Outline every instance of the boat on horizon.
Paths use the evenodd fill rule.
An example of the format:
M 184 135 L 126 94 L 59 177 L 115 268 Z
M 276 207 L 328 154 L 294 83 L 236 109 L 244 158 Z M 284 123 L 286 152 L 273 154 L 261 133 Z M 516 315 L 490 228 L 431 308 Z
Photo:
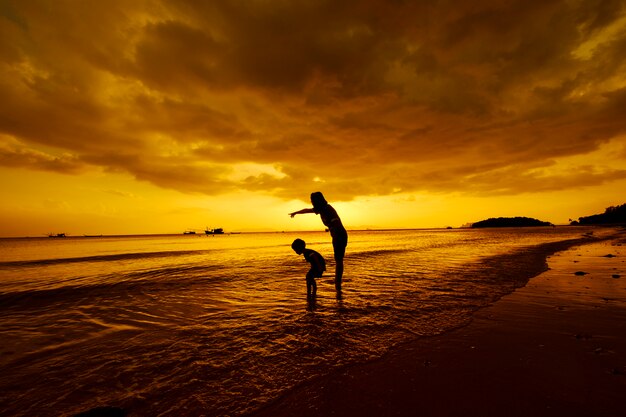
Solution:
M 220 234 L 224 234 L 224 232 L 223 228 L 216 228 L 210 229 L 207 227 L 204 232 L 205 232 L 206 235 L 213 235 Z
M 50 238 L 62 238 L 66 237 L 66 234 L 64 233 L 56 233 L 58 234 L 49 233 L 48 236 Z

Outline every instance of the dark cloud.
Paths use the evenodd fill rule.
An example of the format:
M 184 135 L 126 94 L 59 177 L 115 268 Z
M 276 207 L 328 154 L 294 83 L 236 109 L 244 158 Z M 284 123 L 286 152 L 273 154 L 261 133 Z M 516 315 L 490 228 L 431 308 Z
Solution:
M 578 8 L 578 22 L 580 26 L 579 28 L 587 34 L 591 34 L 595 31 L 600 30 L 605 27 L 624 14 L 624 3 L 620 0 L 608 0 L 606 1 L 594 1 L 580 2 Z
M 603 171 L 591 166 L 580 166 L 573 170 L 560 174 L 547 175 L 531 171 L 521 171 L 516 168 L 503 169 L 477 175 L 466 180 L 464 184 L 470 189 L 478 194 L 487 195 L 508 195 L 513 194 L 558 191 L 565 189 L 595 186 L 614 181 L 626 179 L 626 170 L 612 169 Z
M 137 96 L 132 104 L 134 112 L 132 117 L 127 121 L 127 128 L 132 131 L 142 131 L 146 133 L 163 134 L 169 135 L 179 142 L 192 142 L 205 141 L 226 142 L 231 143 L 245 140 L 252 135 L 245 126 L 241 124 L 236 115 L 219 111 L 204 104 L 168 99 L 155 100 L 145 96 Z
M 213 89 L 230 87 L 229 72 L 224 70 L 227 65 L 227 45 L 220 45 L 211 36 L 203 30 L 191 27 L 183 23 L 170 20 L 147 25 L 143 30 L 142 34 L 134 49 L 134 62 L 128 63 L 130 73 L 149 85 L 159 89 L 188 91 L 198 87 L 203 87 Z
M 360 195 L 382 195 L 414 191 L 516 194 L 533 190 L 546 191 L 599 184 L 623 178 L 622 171 L 606 166 L 567 172 L 550 165 L 559 158 L 589 154 L 611 141 L 624 141 L 626 96 L 622 75 L 626 69 L 626 14 L 622 1 L 477 1 L 472 3 L 361 1 L 272 2 L 252 1 L 207 2 L 180 0 L 176 1 L 83 3 L 3 2 L 0 15 L 0 132 L 18 141 L 0 148 L 2 165 L 79 174 L 87 165 L 129 174 L 162 187 L 213 195 L 238 189 L 261 191 L 287 198 L 300 197 L 303 189 L 326 189 L 345 200 Z M 249 163 L 265 166 L 256 174 L 240 177 L 236 166 Z
M 86 165 L 75 157 L 70 155 L 55 156 L 44 152 L 35 150 L 24 146 L 14 139 L 0 136 L 0 166 L 15 168 L 22 168 L 68 174 L 79 174 L 85 171 Z

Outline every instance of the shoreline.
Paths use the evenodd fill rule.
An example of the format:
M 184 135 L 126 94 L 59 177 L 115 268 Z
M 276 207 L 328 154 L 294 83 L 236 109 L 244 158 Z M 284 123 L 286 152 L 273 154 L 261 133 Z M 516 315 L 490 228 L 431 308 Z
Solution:
M 533 277 L 524 285 L 492 304 L 475 312 L 469 325 L 437 336 L 421 338 L 395 348 L 377 360 L 340 369 L 324 377 L 305 382 L 249 416 L 316 416 L 320 415 L 367 416 L 444 416 L 467 415 L 496 416 L 551 416 L 558 415 L 581 416 L 616 416 L 623 412 L 623 394 L 626 390 L 626 303 L 626 241 L 622 230 L 612 238 L 568 243 L 570 247 L 548 256 L 548 270 Z

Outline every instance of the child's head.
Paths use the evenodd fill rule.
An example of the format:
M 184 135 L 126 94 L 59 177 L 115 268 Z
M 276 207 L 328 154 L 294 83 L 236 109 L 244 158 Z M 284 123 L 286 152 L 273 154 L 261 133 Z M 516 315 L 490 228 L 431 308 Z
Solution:
M 301 239 L 295 239 L 292 244 L 291 246 L 294 251 L 298 254 L 302 254 L 306 246 L 306 243 Z
M 324 207 L 328 204 L 324 197 L 322 193 L 318 191 L 311 194 L 310 199 L 311 197 L 311 202 L 313 206 L 316 211 Z

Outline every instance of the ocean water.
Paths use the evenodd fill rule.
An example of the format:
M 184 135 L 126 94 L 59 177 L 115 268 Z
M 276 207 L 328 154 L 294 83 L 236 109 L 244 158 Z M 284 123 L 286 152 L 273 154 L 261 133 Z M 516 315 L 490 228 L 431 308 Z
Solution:
M 379 357 L 392 347 L 415 338 L 439 334 L 469 323 L 473 312 L 522 285 L 545 268 L 545 256 L 591 231 L 597 236 L 610 231 L 580 227 L 549 228 L 380 231 L 354 231 L 349 234 L 342 298 L 337 298 L 332 284 L 334 267 L 329 234 L 323 232 L 238 234 L 211 236 L 132 236 L 128 237 L 0 239 L 0 414 L 8 416 L 69 416 L 102 405 L 123 407 L 133 416 L 237 416 L 247 414 L 303 382 L 342 367 Z M 298 236 L 327 259 L 328 271 L 319 281 L 316 302 L 307 302 L 305 277 L 309 265 L 292 251 L 289 244 Z

